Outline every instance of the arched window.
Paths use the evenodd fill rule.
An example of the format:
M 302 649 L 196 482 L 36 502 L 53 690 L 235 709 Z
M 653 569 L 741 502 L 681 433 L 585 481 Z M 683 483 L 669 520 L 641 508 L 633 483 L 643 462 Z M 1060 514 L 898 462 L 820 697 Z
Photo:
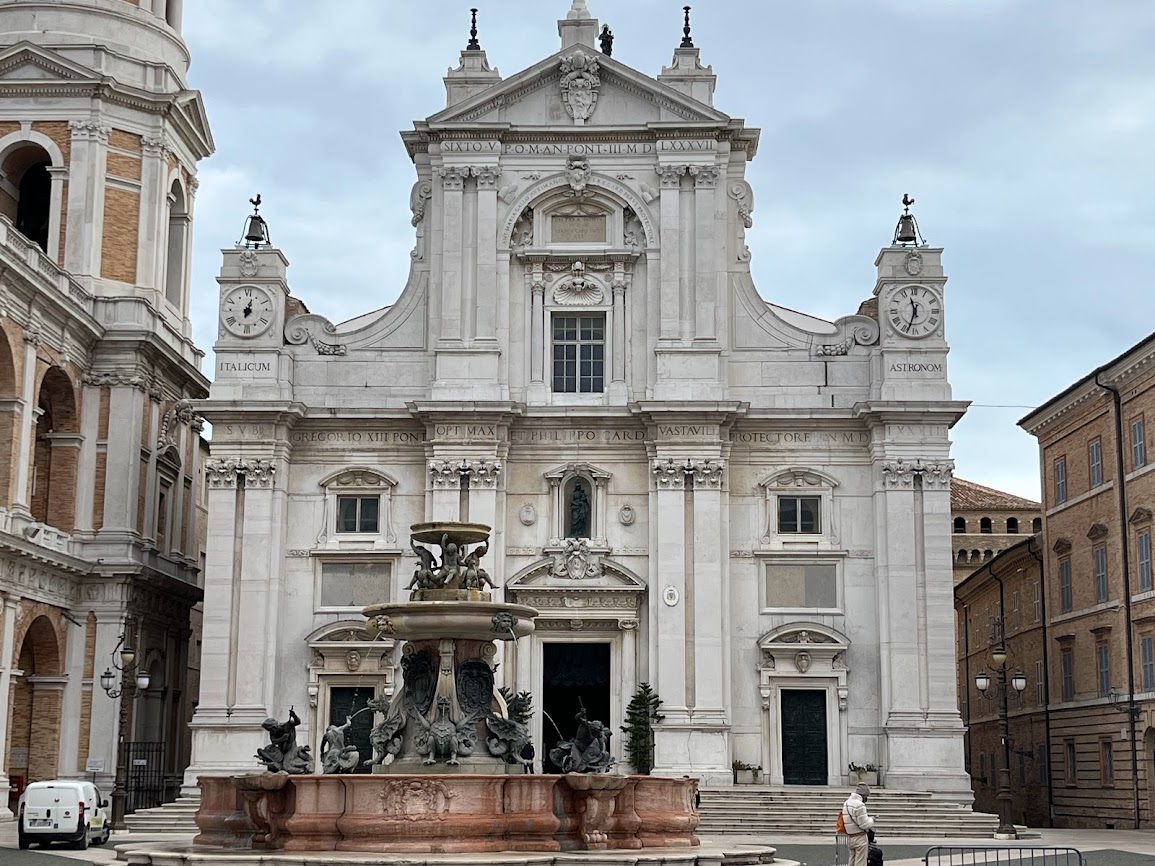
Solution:
M 1017 534 L 1019 531 L 1019 523 L 1017 518 L 1013 517 L 1009 517 L 1006 521 L 1006 532 L 1009 534 Z
M 967 529 L 966 521 L 965 517 L 959 516 L 954 519 L 954 532 L 959 534 L 966 533 Z
M 46 372 L 40 386 L 32 474 L 31 508 L 34 519 L 66 533 L 71 533 L 75 515 L 76 468 L 80 441 L 78 430 L 74 387 L 68 377 L 59 367 L 52 367 Z
M 989 534 L 992 532 L 992 520 L 988 517 L 983 517 L 980 521 L 980 533 Z
M 10 407 L 7 411 L 0 410 L 0 443 L 4 443 L 0 448 L 0 506 L 7 507 L 11 504 L 11 482 L 13 470 L 15 466 L 13 444 L 15 440 L 15 410 Z M 10 344 L 4 330 L 0 327 L 0 405 L 15 406 L 15 400 L 18 395 L 13 355 Z
M 573 477 L 566 483 L 563 498 L 565 529 L 565 537 L 578 539 L 591 537 L 592 523 L 592 490 L 589 480 L 580 475 Z
M 1041 517 L 1035 517 L 1032 521 L 1032 533 L 1038 533 L 1042 531 L 1042 521 Z
M 967 560 L 967 552 L 965 549 L 961 549 L 958 552 L 956 557 L 959 562 L 965 563 Z
M 44 251 L 48 251 L 49 231 L 51 218 L 52 182 L 49 170 L 52 163 L 47 152 L 37 144 L 27 143 L 10 153 L 4 161 L 2 167 L 4 180 L 0 185 L 0 211 L 13 220 L 18 230 Z
M 179 183 L 174 181 L 169 196 L 169 218 L 168 225 L 165 294 L 170 303 L 183 311 L 183 302 L 186 267 L 186 254 L 189 226 L 190 222 L 185 194 Z

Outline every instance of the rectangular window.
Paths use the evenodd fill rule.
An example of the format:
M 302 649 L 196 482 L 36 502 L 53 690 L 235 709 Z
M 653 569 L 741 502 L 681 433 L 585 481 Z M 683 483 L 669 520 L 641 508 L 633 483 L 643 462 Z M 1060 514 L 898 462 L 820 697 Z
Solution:
M 367 605 L 388 601 L 392 594 L 390 589 L 392 569 L 391 562 L 331 562 L 322 564 L 318 608 L 361 608 Z
M 1049 768 L 1048 767 L 1048 753 L 1046 745 L 1039 745 L 1036 749 L 1036 761 L 1038 768 L 1038 783 L 1041 785 L 1046 785 L 1048 781 Z
M 379 533 L 380 496 L 337 496 L 337 524 L 336 531 L 340 533 Z
M 1151 539 L 1149 530 L 1139 534 L 1137 539 L 1139 591 L 1145 592 L 1153 590 L 1151 552 Z
M 1042 600 L 1041 581 L 1036 581 L 1033 585 L 1032 592 L 1033 622 L 1037 623 L 1041 621 L 1042 611 Z
M 1067 500 L 1067 479 L 1065 462 L 1065 458 L 1060 458 L 1054 462 L 1054 473 L 1055 495 L 1056 502 L 1060 504 Z
M 821 533 L 820 505 L 821 501 L 820 497 L 783 497 L 778 497 L 779 521 L 779 533 L 786 534 L 817 534 Z
M 1112 741 L 1103 739 L 1100 743 L 1100 773 L 1102 784 L 1114 784 L 1114 768 L 1113 745 Z
M 1020 593 L 1016 590 L 1012 595 L 1012 601 L 1011 622 L 1012 628 L 1018 629 L 1021 624 L 1020 597 Z
M 837 569 L 835 565 L 817 564 L 768 564 L 766 570 L 766 589 L 767 606 L 773 608 L 816 609 L 837 609 Z
M 1071 562 L 1069 558 L 1063 558 L 1059 562 L 1060 606 L 1060 613 L 1070 612 L 1073 608 L 1072 578 L 1071 571 Z
M 1108 599 L 1107 554 L 1105 545 L 1094 548 L 1093 554 L 1095 587 L 1097 603 L 1105 603 Z
M 987 756 L 985 752 L 980 755 L 980 781 L 983 785 L 987 783 Z
M 1077 783 L 1077 761 L 1075 743 L 1069 740 L 1065 744 L 1066 772 L 1066 784 L 1073 785 Z
M 1144 692 L 1155 692 L 1155 639 L 1151 636 L 1146 636 L 1141 639 L 1141 655 L 1142 687 Z
M 1064 648 L 1061 652 L 1062 692 L 1062 698 L 1064 702 L 1070 702 L 1074 700 L 1075 693 L 1074 682 L 1074 661 L 1073 650 L 1069 648 Z
M 1108 697 L 1111 688 L 1110 675 L 1110 661 L 1109 648 L 1107 642 L 1099 642 L 1096 646 L 1097 678 L 1098 686 L 1098 697 Z
M 1100 486 L 1103 482 L 1102 451 L 1100 440 L 1096 439 L 1090 443 L 1089 450 L 1089 465 L 1090 483 L 1092 488 Z
M 1041 707 L 1046 703 L 1044 667 L 1044 662 L 1040 660 L 1036 662 L 1035 668 L 1036 688 L 1036 704 Z
M 1138 469 L 1146 464 L 1144 419 L 1140 416 L 1131 422 L 1131 444 L 1133 469 Z
M 605 333 L 605 314 L 581 316 L 555 316 L 553 320 L 553 391 L 557 393 L 602 393 L 604 389 Z

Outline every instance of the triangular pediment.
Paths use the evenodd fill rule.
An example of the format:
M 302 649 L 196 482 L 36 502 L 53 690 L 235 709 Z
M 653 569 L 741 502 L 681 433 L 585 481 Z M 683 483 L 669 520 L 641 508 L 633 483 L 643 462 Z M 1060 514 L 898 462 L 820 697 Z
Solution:
M 622 63 L 588 48 L 570 47 L 428 118 L 428 124 L 487 123 L 504 123 L 522 127 L 562 127 L 579 131 L 593 127 L 632 126 L 666 122 L 728 124 L 729 116 Z M 566 110 L 561 88 L 561 66 L 563 58 L 572 55 L 576 49 L 585 51 L 598 62 L 600 83 L 597 89 L 597 104 L 585 126 L 578 126 Z
M 211 155 L 216 150 L 203 101 L 200 91 L 190 91 L 179 94 L 174 106 L 174 117 L 185 134 L 192 142 L 198 158 L 204 158 Z
M 645 591 L 647 584 L 625 566 L 603 557 L 600 561 L 601 572 L 598 576 L 576 579 L 556 573 L 557 560 L 553 558 L 542 559 L 523 569 L 510 579 L 506 586 L 508 591 L 553 589 L 560 591 L 581 591 L 586 590 L 640 592 Z
M 75 63 L 52 51 L 26 42 L 20 42 L 0 52 L 0 81 L 49 81 L 92 82 L 98 80 L 100 76 L 92 70 Z

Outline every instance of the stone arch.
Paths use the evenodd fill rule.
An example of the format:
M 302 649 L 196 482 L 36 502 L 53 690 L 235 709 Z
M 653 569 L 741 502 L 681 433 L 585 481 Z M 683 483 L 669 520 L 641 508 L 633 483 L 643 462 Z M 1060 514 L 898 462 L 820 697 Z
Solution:
M 641 223 L 648 250 L 659 247 L 659 237 L 653 217 L 646 203 L 639 194 L 623 184 L 605 175 L 593 173 L 586 187 L 617 199 L 618 206 L 632 209 Z M 563 172 L 544 179 L 530 187 L 513 201 L 506 216 L 499 241 L 499 248 L 509 248 L 515 227 L 527 207 L 531 207 L 548 194 L 569 184 L 569 179 Z
M 18 412 L 15 400 L 19 395 L 15 364 L 15 358 L 8 335 L 4 328 L 0 326 L 0 507 L 8 507 L 12 500 L 11 484 L 15 465 L 15 446 Z
M 33 453 L 31 508 L 34 519 L 68 533 L 72 531 L 75 515 L 76 472 L 80 441 L 76 390 L 68 374 L 61 367 L 53 366 L 44 373 L 38 389 L 36 426 Z
M 8 740 L 7 768 L 10 776 L 23 776 L 26 782 L 56 778 L 57 770 L 64 679 L 63 660 L 65 656 L 62 637 L 46 605 L 37 605 L 27 612 L 14 637 L 19 675 L 13 685 L 9 703 L 11 723 Z
M 41 133 L 22 129 L 0 138 L 0 212 L 11 219 L 21 233 L 47 253 L 52 253 L 57 246 L 61 210 L 60 183 L 53 182 L 52 169 L 61 170 L 66 166 L 63 154 L 55 142 Z

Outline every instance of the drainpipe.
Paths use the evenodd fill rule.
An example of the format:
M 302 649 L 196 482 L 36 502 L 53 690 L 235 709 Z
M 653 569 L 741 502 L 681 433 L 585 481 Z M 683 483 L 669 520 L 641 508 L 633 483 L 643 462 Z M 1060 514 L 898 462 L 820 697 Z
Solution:
M 1045 563 L 1040 551 L 1035 548 L 1035 541 L 1040 535 L 1035 535 L 1028 539 L 1028 552 L 1038 561 L 1040 577 L 1041 620 L 1042 624 L 1042 649 L 1044 704 L 1044 716 L 1046 751 L 1048 817 L 1050 825 L 1054 827 L 1054 801 L 1051 747 L 1052 743 L 1050 701 L 1049 666 L 1049 622 L 1047 614 L 1047 593 Z
M 1095 384 L 1112 395 L 1115 427 L 1116 479 L 1122 542 L 1121 564 L 1123 570 L 1128 702 L 1127 706 L 1135 818 L 1135 829 L 1140 829 L 1140 798 L 1136 733 L 1136 715 L 1132 611 L 1129 560 L 1129 528 L 1126 489 L 1124 474 L 1122 402 L 1121 393 L 1113 386 L 1100 381 L 1100 371 L 1095 372 Z

